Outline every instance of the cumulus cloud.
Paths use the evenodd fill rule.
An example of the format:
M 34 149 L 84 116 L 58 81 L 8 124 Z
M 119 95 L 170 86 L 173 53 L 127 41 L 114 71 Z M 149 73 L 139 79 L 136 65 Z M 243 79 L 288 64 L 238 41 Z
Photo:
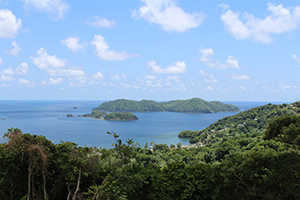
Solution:
M 204 62 L 208 62 L 212 60 L 213 58 L 214 53 L 213 49 L 209 48 L 205 48 L 207 49 L 200 49 L 201 56 L 200 57 L 200 61 Z
M 24 9 L 27 11 L 31 10 L 29 9 L 33 9 L 36 11 L 40 13 L 45 13 L 49 15 L 51 19 L 56 20 L 62 19 L 68 11 L 70 6 L 63 0 L 20 0 L 24 2 Z
M 204 81 L 210 83 L 216 82 L 219 80 L 215 79 L 215 78 L 213 74 L 208 73 L 201 69 L 199 71 L 202 76 L 205 77 Z
M 19 78 L 18 81 L 19 84 L 27 87 L 34 87 L 35 86 L 35 82 L 34 81 L 26 80 L 28 79 Z
M 177 0 L 141 0 L 142 6 L 132 12 L 132 17 L 137 18 L 142 18 L 148 21 L 148 22 L 160 25 L 165 31 L 169 31 L 182 32 L 189 30 L 189 29 L 199 27 L 202 23 L 204 19 L 204 13 L 189 13 L 185 12 L 182 8 L 176 5 Z
M 276 5 L 271 3 L 267 3 L 267 8 L 270 14 L 263 19 L 255 18 L 252 14 L 246 13 L 243 14 L 244 23 L 240 18 L 239 13 L 232 11 L 227 8 L 225 12 L 221 15 L 221 19 L 224 23 L 227 30 L 235 39 L 239 40 L 243 39 L 250 38 L 255 41 L 263 43 L 271 43 L 273 39 L 272 40 L 272 35 L 277 35 L 292 31 L 297 28 L 300 22 L 300 6 L 285 8 L 282 4 Z
M 0 58 L 0 66 L 3 62 L 3 61 L 1 57 Z
M 40 69 L 44 70 L 51 76 L 70 76 L 68 77 L 75 76 L 84 76 L 85 72 L 79 69 L 72 68 L 66 66 L 67 62 L 67 60 L 59 58 L 58 59 L 56 55 L 48 55 L 48 54 L 45 48 L 40 48 L 37 52 L 37 56 L 35 57 L 30 57 L 34 64 Z
M 103 74 L 100 72 L 98 72 L 92 75 L 92 77 L 93 79 L 98 80 L 103 79 Z
M 153 80 L 157 78 L 156 77 L 152 75 L 145 75 L 144 78 L 147 79 Z
M 22 20 L 19 18 L 18 20 L 16 17 L 10 10 L 6 9 L 1 9 L 0 12 L 0 38 L 15 38 L 16 34 L 21 30 L 22 24 Z
M 205 90 L 210 91 L 214 91 L 213 87 L 211 86 L 207 86 L 205 89 Z
M 241 74 L 234 74 L 230 75 L 231 78 L 237 80 L 249 80 L 250 78 L 250 76 Z
M 84 44 L 79 44 L 80 38 L 78 37 L 76 37 L 72 36 L 74 37 L 69 37 L 65 39 L 61 40 L 61 43 L 65 45 L 70 50 L 74 53 L 75 53 L 81 50 L 84 46 Z
M 7 76 L 3 74 L 1 74 L 0 79 L 0 81 L 7 82 L 16 80 L 15 79 L 15 78 L 11 76 Z
M 30 57 L 35 65 L 40 69 L 44 69 L 45 70 L 53 68 L 62 68 L 66 66 L 67 61 L 64 59 L 57 58 L 57 56 L 56 55 L 50 56 L 52 55 L 48 55 L 47 50 L 44 48 L 40 48 L 37 52 L 37 56 L 35 57 Z
M 49 78 L 49 81 L 42 81 L 41 84 L 44 85 L 57 85 L 62 84 L 63 80 L 62 78 L 52 79 L 54 78 Z
M 165 68 L 161 68 L 161 66 L 157 65 L 155 61 L 149 61 L 147 64 L 147 66 L 151 68 L 154 73 L 161 74 L 182 74 L 186 73 L 186 66 L 185 62 L 176 62 L 172 65 Z
M 235 57 L 231 55 L 227 57 L 227 58 L 225 62 L 226 63 L 222 63 L 218 60 L 213 61 L 213 57 L 214 53 L 213 49 L 209 48 L 205 48 L 207 49 L 200 49 L 201 56 L 200 57 L 200 61 L 202 61 L 202 63 L 211 68 L 224 69 L 240 69 L 239 62 Z
M 28 64 L 24 62 L 22 63 L 15 69 L 15 73 L 19 75 L 26 75 L 29 69 Z
M 103 17 L 104 18 L 101 18 L 97 16 L 96 17 L 95 15 L 94 20 L 88 21 L 86 21 L 87 25 L 93 26 L 96 27 L 111 28 L 114 26 L 115 26 L 115 21 L 113 20 L 109 20 Z
M 119 52 L 112 50 L 110 50 L 108 45 L 104 37 L 100 35 L 95 35 L 92 41 L 91 40 L 91 44 L 95 46 L 95 52 L 98 58 L 102 60 L 111 61 L 119 61 L 127 59 L 134 56 L 139 56 L 135 54 L 131 55 L 126 52 L 123 51 Z
M 297 58 L 299 57 L 295 54 L 291 56 L 293 57 L 292 58 L 298 63 L 298 64 L 300 68 L 300 58 Z
M 12 41 L 11 44 L 11 45 L 14 47 L 6 52 L 10 55 L 15 55 L 13 56 L 17 55 L 18 55 L 18 54 L 21 49 L 21 48 L 17 43 L 16 41 Z
M 26 75 L 29 69 L 28 64 L 26 63 L 21 63 L 17 68 L 13 69 L 10 67 L 7 68 L 2 70 L 1 73 L 7 75 Z

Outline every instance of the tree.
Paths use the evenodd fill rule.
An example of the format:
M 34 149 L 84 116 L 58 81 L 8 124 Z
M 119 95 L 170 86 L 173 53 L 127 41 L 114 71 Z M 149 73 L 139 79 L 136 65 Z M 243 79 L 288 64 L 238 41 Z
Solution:
M 274 139 L 281 142 L 294 145 L 300 146 L 300 116 L 296 115 L 292 115 L 292 116 L 285 115 L 278 118 L 270 122 L 265 132 L 264 139 L 267 140 Z
M 46 180 L 48 161 L 51 156 L 50 152 L 54 149 L 54 144 L 50 141 L 45 139 L 45 137 L 41 136 L 27 134 L 23 134 L 21 130 L 16 128 L 12 128 L 3 136 L 8 138 L 7 148 L 11 150 L 15 156 L 17 156 L 21 163 L 27 165 L 28 176 L 27 177 L 27 199 L 35 198 L 36 197 L 41 196 L 45 199 L 47 199 L 46 184 Z M 43 185 L 43 195 L 39 193 L 40 191 L 35 186 L 35 183 L 38 183 L 37 185 Z M 42 177 L 42 184 L 39 183 L 39 179 L 40 174 Z

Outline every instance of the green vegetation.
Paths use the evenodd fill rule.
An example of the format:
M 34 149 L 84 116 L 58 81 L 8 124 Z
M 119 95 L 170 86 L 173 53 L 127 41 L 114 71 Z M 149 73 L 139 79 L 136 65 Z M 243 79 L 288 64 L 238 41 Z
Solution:
M 187 100 L 178 100 L 159 103 L 154 101 L 147 100 L 137 101 L 121 99 L 116 100 L 103 103 L 98 107 L 96 109 L 100 111 L 119 112 L 127 111 L 136 112 L 175 112 L 198 113 L 207 113 L 222 112 L 239 111 L 238 107 L 228 104 L 224 104 L 220 102 L 215 101 L 211 102 L 208 102 L 198 98 L 195 98 Z
M 289 104 L 277 105 L 268 104 L 263 106 L 253 108 L 235 115 L 221 119 L 204 129 L 200 131 L 192 131 L 188 132 L 183 130 L 177 137 L 186 138 L 190 138 L 190 143 L 195 144 L 205 144 L 217 142 L 237 135 L 244 134 L 253 135 L 255 136 L 263 134 L 269 122 L 274 119 L 284 115 L 294 115 L 300 113 L 300 109 L 297 105 L 297 103 Z
M 94 109 L 91 114 L 78 115 L 80 116 L 78 117 L 87 117 L 99 119 L 104 119 L 104 118 L 107 114 L 107 113 L 99 111 L 99 110 Z
M 138 119 L 134 114 L 127 112 L 123 112 L 117 113 L 119 112 L 113 112 L 108 114 L 102 111 L 101 111 L 94 109 L 92 113 L 90 114 L 79 115 L 79 117 L 88 117 L 92 118 L 108 120 L 113 121 L 131 121 L 138 120 Z
M 127 112 L 122 112 L 120 113 L 116 112 L 112 112 L 108 114 L 104 117 L 105 120 L 116 121 L 131 121 L 138 120 L 138 119 L 134 114 Z
M 176 145 L 156 144 L 146 144 L 143 149 L 130 138 L 124 144 L 116 133 L 107 132 L 115 138 L 115 145 L 110 149 L 80 147 L 70 142 L 53 143 L 42 136 L 27 134 L 16 128 L 12 128 L 3 136 L 9 139 L 7 143 L 0 144 L 0 195 L 2 200 L 17 199 L 75 199 L 99 200 L 104 199 L 141 199 L 154 200 L 158 199 L 175 200 L 193 199 L 214 200 L 230 200 L 234 199 L 253 200 L 263 199 L 267 200 L 300 199 L 300 177 L 299 173 L 300 163 L 300 116 L 298 103 L 290 105 L 266 105 L 238 114 L 232 118 L 225 118 L 224 122 L 241 124 L 248 119 L 260 122 L 253 124 L 242 130 L 232 127 L 236 131 L 240 130 L 237 134 L 218 136 L 229 130 L 218 129 L 216 124 L 212 125 L 216 131 L 214 132 L 209 131 L 209 137 L 204 140 L 205 146 L 184 148 L 180 143 Z M 199 131 L 186 131 L 181 134 L 187 137 L 199 133 Z M 223 120 L 219 120 L 219 124 L 224 129 Z M 220 139 L 208 140 L 214 137 Z

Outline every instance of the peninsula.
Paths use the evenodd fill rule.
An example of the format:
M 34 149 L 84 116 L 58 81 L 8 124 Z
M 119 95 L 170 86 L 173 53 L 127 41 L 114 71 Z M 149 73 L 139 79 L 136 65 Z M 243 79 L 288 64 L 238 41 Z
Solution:
M 240 110 L 239 108 L 233 105 L 229 104 L 225 104 L 218 101 L 214 101 L 208 102 L 202 99 L 198 98 L 194 98 L 186 100 L 176 100 L 164 102 L 158 102 L 151 100 L 146 100 L 136 101 L 132 100 L 120 99 L 103 103 L 95 109 L 99 111 L 118 112 L 172 112 L 193 113 L 205 113 L 228 112 L 235 112 Z
M 79 115 L 78 117 L 88 117 L 98 119 L 113 121 L 133 121 L 138 120 L 137 116 L 132 113 L 126 112 L 114 112 L 108 113 L 108 114 L 102 111 L 101 111 L 94 109 L 92 113 L 90 114 Z

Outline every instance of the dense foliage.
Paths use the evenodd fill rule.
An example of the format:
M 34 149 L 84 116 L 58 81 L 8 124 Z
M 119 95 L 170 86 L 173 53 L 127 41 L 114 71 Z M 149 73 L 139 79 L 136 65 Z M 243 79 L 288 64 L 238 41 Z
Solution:
M 109 111 L 111 112 L 118 111 L 145 112 L 175 112 L 198 113 L 211 113 L 218 112 L 237 111 L 240 109 L 235 106 L 229 104 L 225 104 L 216 101 L 210 102 L 205 101 L 199 98 L 194 98 L 187 100 L 177 100 L 159 103 L 154 101 L 148 100 L 137 101 L 121 99 L 116 100 L 103 103 L 98 107 L 96 109 L 100 111 Z
M 270 105 L 258 108 L 253 111 L 266 110 L 265 115 L 270 116 L 267 111 L 274 113 L 273 107 L 279 110 L 287 110 L 286 114 L 272 120 L 262 129 L 252 129 L 258 133 L 242 131 L 237 134 L 207 143 L 200 147 L 183 147 L 180 143 L 176 145 L 156 144 L 147 144 L 142 148 L 131 139 L 123 143 L 117 134 L 108 132 L 116 141 L 112 149 L 82 147 L 70 142 L 53 143 L 42 136 L 24 134 L 21 130 L 12 128 L 3 136 L 7 138 L 7 143 L 0 144 L 0 195 L 2 200 L 17 199 L 75 199 L 144 199 L 148 200 L 163 199 L 177 199 L 230 200 L 234 199 L 253 200 L 266 199 L 279 200 L 284 199 L 288 200 L 299 199 L 300 195 L 300 176 L 299 172 L 300 164 L 299 138 L 300 132 L 300 118 L 297 111 L 298 107 L 293 105 L 280 106 Z M 185 135 L 192 135 L 194 131 L 186 131 Z M 294 115 L 287 115 L 289 111 L 294 111 Z M 252 116 L 258 119 L 260 115 Z
M 139 147 L 129 140 L 124 144 L 118 139 L 118 135 L 110 133 L 117 139 L 113 149 L 102 149 L 83 147 L 78 147 L 75 143 L 65 142 L 55 144 L 41 136 L 24 134 L 18 129 L 10 129 L 6 136 L 9 140 L 7 144 L 0 144 L 0 191 L 1 199 L 120 199 L 229 199 L 298 199 L 300 192 L 300 178 L 299 174 L 300 160 L 299 151 L 294 146 L 270 140 L 264 140 L 259 137 L 249 137 L 245 135 L 236 136 L 227 140 L 197 148 L 182 148 L 180 144 L 170 147 L 164 144 L 155 144 L 152 150 L 152 146 Z
M 223 118 L 212 124 L 206 128 L 200 131 L 183 131 L 179 133 L 178 137 L 185 138 L 190 138 L 190 143 L 195 144 L 204 144 L 213 143 L 221 140 L 225 138 L 229 138 L 241 134 L 246 134 L 250 135 L 252 134 L 257 135 L 261 135 L 265 130 L 267 126 L 270 121 L 281 116 L 288 115 L 294 115 L 300 113 L 300 109 L 297 102 L 296 103 L 290 104 L 275 105 L 269 104 L 262 106 L 253 108 L 235 115 Z
M 131 121 L 138 120 L 138 119 L 133 113 L 125 112 L 112 112 L 108 114 L 107 114 L 104 119 L 106 120 L 117 121 Z

